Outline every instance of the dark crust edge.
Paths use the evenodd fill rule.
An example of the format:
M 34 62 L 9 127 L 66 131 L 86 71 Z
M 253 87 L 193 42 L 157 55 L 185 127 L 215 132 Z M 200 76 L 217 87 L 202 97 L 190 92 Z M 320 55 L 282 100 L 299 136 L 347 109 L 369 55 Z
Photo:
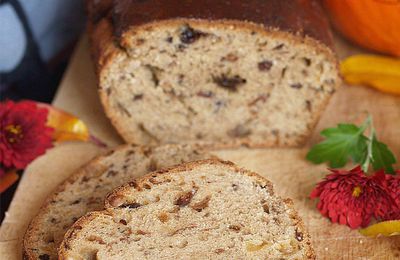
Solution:
M 120 152 L 127 151 L 131 149 L 135 149 L 139 152 L 143 153 L 149 148 L 155 146 L 140 146 L 133 144 L 123 144 L 107 151 L 95 157 L 85 164 L 79 168 L 58 185 L 46 198 L 43 203 L 35 217 L 31 221 L 26 230 L 22 242 L 22 252 L 25 259 L 29 260 L 33 260 L 37 259 L 36 254 L 30 249 L 34 247 L 33 242 L 34 233 L 40 229 L 41 222 L 48 213 L 52 205 L 51 201 L 59 196 L 60 193 L 64 191 L 66 187 L 76 182 L 82 175 L 86 175 L 92 178 L 96 178 L 96 176 L 92 174 L 97 171 L 101 170 L 103 160 L 108 159 L 113 156 L 114 152 Z M 209 154 L 203 150 L 200 146 L 192 145 L 187 145 L 187 146 L 191 146 L 195 150 L 200 151 L 204 153 L 208 156 L 213 157 L 213 155 Z M 161 147 L 175 147 L 184 146 L 187 144 L 178 145 L 168 144 Z
M 157 21 L 139 26 L 133 27 L 122 35 L 116 46 L 116 37 L 112 34 L 114 29 L 112 23 L 109 19 L 104 18 L 99 24 L 92 35 L 91 40 L 91 50 L 97 70 L 99 82 L 99 92 L 101 103 L 106 114 L 121 137 L 128 142 L 133 143 L 141 143 L 141 140 L 136 140 L 129 131 L 120 124 L 119 114 L 118 116 L 111 107 L 109 99 L 106 92 L 101 86 L 102 79 L 105 75 L 112 61 L 120 55 L 128 55 L 125 48 L 128 43 L 126 39 L 129 35 L 136 33 L 140 33 L 150 27 L 175 26 L 180 24 L 187 23 L 197 26 L 214 27 L 219 26 L 223 28 L 234 25 L 238 29 L 253 31 L 268 37 L 276 37 L 295 44 L 305 44 L 317 51 L 324 54 L 326 57 L 336 68 L 337 73 L 335 91 L 341 84 L 341 79 L 339 75 L 338 63 L 336 56 L 330 48 L 317 40 L 309 37 L 278 30 L 275 28 L 266 28 L 265 26 L 246 21 L 226 20 L 221 20 L 211 21 L 195 19 L 176 19 L 161 21 Z M 328 104 L 333 93 L 331 93 L 324 101 L 318 109 L 314 109 L 307 131 L 304 132 L 302 136 L 297 136 L 291 140 L 286 144 L 277 144 L 273 141 L 261 143 L 252 143 L 249 138 L 236 139 L 230 142 L 223 143 L 193 142 L 206 148 L 213 149 L 233 148 L 243 146 L 254 148 L 279 147 L 300 147 L 304 145 L 313 131 L 321 116 Z M 99 33 L 94 32 L 99 31 Z
M 266 26 L 276 27 L 283 31 L 297 33 L 315 38 L 331 47 L 333 46 L 333 39 L 329 26 L 329 20 L 325 15 L 322 7 L 318 0 L 270 0 L 266 1 L 252 0 L 245 1 L 237 0 L 228 1 L 220 0 L 188 1 L 175 0 L 163 1 L 151 1 L 117 0 L 111 6 L 113 18 L 115 26 L 115 33 L 118 37 L 133 26 L 141 25 L 155 21 L 160 21 L 181 18 L 190 18 L 214 21 L 226 19 L 244 21 L 248 21 Z M 108 0 L 99 0 L 102 2 Z
M 287 206 L 289 215 L 294 222 L 294 226 L 303 233 L 304 239 L 301 243 L 304 249 L 307 259 L 316 259 L 315 253 L 312 245 L 310 236 L 308 232 L 305 228 L 304 224 L 294 207 L 294 202 L 290 199 L 282 199 L 280 196 L 274 195 L 274 190 L 273 185 L 270 181 L 256 173 L 238 166 L 232 162 L 218 159 L 208 159 L 185 163 L 175 166 L 163 169 L 149 173 L 134 180 L 140 185 L 152 178 L 159 176 L 165 176 L 175 174 L 182 174 L 199 166 L 206 165 L 218 165 L 228 167 L 238 173 L 254 179 L 256 183 L 265 188 L 270 194 L 279 198 Z M 70 238 L 76 235 L 79 231 L 81 226 L 98 216 L 110 215 L 112 210 L 108 202 L 108 197 L 122 195 L 127 190 L 133 188 L 126 184 L 117 188 L 112 192 L 108 194 L 105 200 L 105 210 L 101 211 L 90 212 L 76 221 L 70 229 L 66 233 L 59 249 L 59 260 L 67 259 L 67 253 L 65 249 L 66 244 L 70 243 Z

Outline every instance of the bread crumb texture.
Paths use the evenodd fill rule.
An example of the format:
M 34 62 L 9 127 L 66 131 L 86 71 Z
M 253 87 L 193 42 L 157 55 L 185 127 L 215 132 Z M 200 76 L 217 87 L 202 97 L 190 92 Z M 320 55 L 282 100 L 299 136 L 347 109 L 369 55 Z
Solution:
M 57 191 L 49 197 L 37 216 L 32 221 L 24 237 L 24 253 L 27 259 L 34 259 L 49 260 L 57 259 L 57 251 L 66 231 L 75 221 L 88 212 L 98 210 L 104 209 L 104 199 L 109 192 L 114 188 L 119 186 L 135 178 L 140 177 L 146 173 L 185 162 L 208 158 L 212 156 L 191 145 L 168 145 L 156 147 L 147 147 L 128 145 L 123 145 L 104 155 L 97 158 L 76 172 L 57 188 Z
M 228 23 L 174 20 L 145 25 L 124 33 L 120 55 L 114 55 L 102 69 L 100 75 L 100 85 L 103 103 L 116 128 L 127 141 L 142 143 L 190 143 L 194 142 L 214 146 L 235 146 L 244 144 L 255 147 L 260 146 L 295 146 L 303 143 L 311 131 L 338 83 L 338 75 L 334 57 L 329 48 L 311 39 L 265 28 L 257 25 L 244 22 Z
M 203 161 L 181 166 L 166 173 L 149 175 L 139 180 L 133 185 L 126 185 L 110 194 L 108 198 L 109 208 L 103 211 L 90 213 L 77 221 L 67 233 L 60 249 L 60 259 L 314 259 L 308 236 L 291 205 L 274 194 L 270 183 L 259 176 L 237 168 L 232 164 L 216 161 Z M 111 203 L 116 196 L 121 196 L 117 203 Z

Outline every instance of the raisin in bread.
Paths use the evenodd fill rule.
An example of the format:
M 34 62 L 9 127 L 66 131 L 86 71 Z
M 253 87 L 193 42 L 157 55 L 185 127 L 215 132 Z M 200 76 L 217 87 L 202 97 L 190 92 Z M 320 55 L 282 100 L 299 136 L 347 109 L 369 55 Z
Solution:
M 71 176 L 58 187 L 54 194 L 49 197 L 44 204 L 39 213 L 32 221 L 24 237 L 24 254 L 27 259 L 57 259 L 57 251 L 61 241 L 67 229 L 81 216 L 90 211 L 103 209 L 105 195 L 116 187 L 134 178 L 154 170 L 168 166 L 194 160 L 209 158 L 212 156 L 203 152 L 195 147 L 187 145 L 169 145 L 158 147 L 135 147 L 131 145 L 125 145 L 116 149 L 109 154 L 98 157 Z
M 309 237 L 290 200 L 284 200 L 274 194 L 272 184 L 257 174 L 238 168 L 232 163 L 213 159 L 193 162 L 151 173 L 114 190 L 106 199 L 106 211 L 92 212 L 79 219 L 66 234 L 59 251 L 59 259 L 311 259 L 315 258 Z
M 245 145 L 253 147 L 280 146 L 297 146 L 305 142 L 339 83 L 336 60 L 332 50 L 332 38 L 328 23 L 317 1 L 289 0 L 234 0 L 230 1 L 222 0 L 189 1 L 175 0 L 165 1 L 149 0 L 145 1 L 121 0 L 108 5 L 108 12 L 102 11 L 102 20 L 92 11 L 90 34 L 93 58 L 97 66 L 100 96 L 106 113 L 122 137 L 129 142 L 144 144 L 151 143 L 198 143 L 217 147 Z

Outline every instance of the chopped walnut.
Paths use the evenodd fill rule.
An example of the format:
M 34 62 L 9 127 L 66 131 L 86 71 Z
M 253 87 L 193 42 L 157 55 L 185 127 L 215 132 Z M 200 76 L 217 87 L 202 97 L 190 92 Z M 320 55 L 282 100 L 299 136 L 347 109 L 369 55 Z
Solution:
M 224 252 L 225 252 L 225 250 L 221 248 L 219 248 L 214 251 L 216 254 L 220 254 Z
M 201 201 L 196 203 L 191 206 L 191 208 L 192 208 L 197 211 L 200 212 L 205 208 L 207 207 L 209 202 L 211 198 L 211 196 L 209 195 L 207 196 L 202 200 Z
M 139 235 L 145 235 L 150 234 L 150 232 L 141 230 L 140 229 L 136 231 L 136 234 Z
M 163 223 L 166 223 L 169 219 L 169 217 L 167 213 L 163 212 L 162 212 L 158 215 L 158 219 Z
M 230 53 L 225 56 L 221 58 L 221 61 L 235 62 L 239 59 L 238 56 L 232 53 Z
M 229 225 L 229 229 L 233 230 L 238 232 L 239 230 L 240 232 L 241 228 L 239 225 Z
M 98 236 L 92 235 L 88 237 L 87 240 L 91 242 L 96 242 L 100 244 L 106 244 L 102 238 Z
M 193 191 L 186 192 L 178 196 L 178 197 L 175 202 L 175 205 L 177 205 L 181 207 L 187 206 L 191 201 L 193 197 L 196 192 L 196 190 L 191 190 Z

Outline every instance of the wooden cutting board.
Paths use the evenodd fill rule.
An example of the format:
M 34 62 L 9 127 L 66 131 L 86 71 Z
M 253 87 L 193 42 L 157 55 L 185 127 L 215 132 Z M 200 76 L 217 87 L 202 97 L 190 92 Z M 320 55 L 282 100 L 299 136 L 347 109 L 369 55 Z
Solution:
M 372 239 L 363 237 L 356 231 L 330 222 L 319 214 L 315 207 L 316 203 L 307 198 L 315 184 L 327 173 L 326 165 L 312 165 L 304 159 L 310 145 L 320 141 L 319 131 L 323 128 L 335 125 L 340 122 L 361 123 L 369 112 L 373 116 L 379 137 L 395 152 L 396 156 L 400 159 L 400 98 L 381 93 L 362 87 L 350 87 L 344 85 L 334 96 L 317 127 L 308 145 L 302 149 L 259 149 L 253 150 L 245 149 L 217 151 L 217 155 L 263 175 L 268 178 L 275 184 L 276 192 L 282 196 L 294 199 L 295 205 L 311 234 L 314 246 L 319 259 L 400 259 L 400 237 Z M 77 168 L 102 151 L 94 145 L 83 143 L 65 143 L 52 149 L 32 163 L 25 172 L 5 219 L 0 230 L 0 259 L 21 259 L 21 239 L 29 222 L 38 211 L 43 200 L 57 185 Z M 86 122 L 94 135 L 107 142 L 111 147 L 122 142 L 105 117 L 99 102 L 96 91 L 96 82 L 89 56 L 86 37 L 84 37 L 78 47 L 56 97 L 54 105 L 76 115 Z M 336 43 L 340 59 L 360 51 L 338 38 Z

